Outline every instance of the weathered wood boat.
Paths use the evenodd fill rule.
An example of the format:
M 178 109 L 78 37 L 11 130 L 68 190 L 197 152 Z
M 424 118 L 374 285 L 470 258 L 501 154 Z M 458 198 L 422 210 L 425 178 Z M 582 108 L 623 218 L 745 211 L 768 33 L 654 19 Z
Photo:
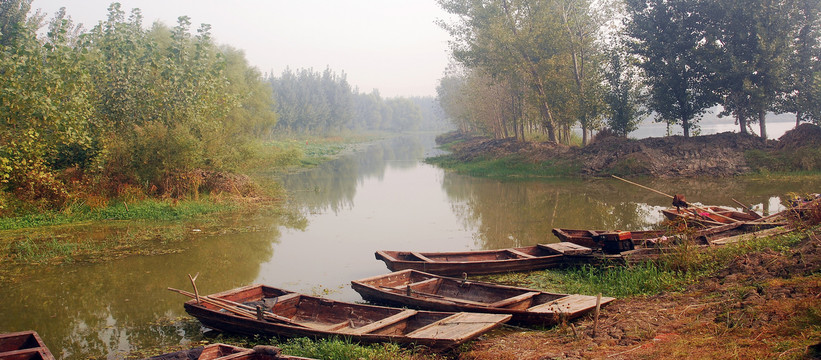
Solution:
M 529 289 L 440 276 L 413 270 L 404 270 L 377 276 L 351 282 L 351 286 L 367 301 L 397 306 L 405 306 L 418 309 L 445 311 L 461 311 L 509 314 L 513 316 L 510 322 L 522 325 L 539 325 L 544 326 L 557 324 L 561 321 L 579 317 L 594 309 L 597 303 L 597 296 L 558 294 Z M 600 305 L 614 301 L 612 297 L 601 297 Z
M 601 248 L 603 244 L 602 238 L 610 234 L 617 234 L 628 233 L 629 236 L 635 247 L 641 247 L 646 245 L 645 242 L 650 241 L 655 242 L 656 239 L 669 234 L 669 231 L 663 230 L 624 231 L 616 230 L 593 230 L 575 229 L 553 228 L 552 233 L 562 242 L 569 242 L 593 249 Z
M 661 210 L 662 214 L 669 220 L 674 221 L 681 221 L 686 223 L 704 227 L 718 226 L 740 221 L 748 222 L 757 220 L 761 218 L 760 216 L 755 216 L 748 213 L 738 211 L 731 209 L 718 206 L 700 206 L 702 207 L 680 208 L 673 208 Z
M 532 246 L 505 249 L 455 252 L 424 252 L 402 251 L 377 251 L 374 257 L 385 262 L 388 268 L 393 271 L 411 269 L 441 275 L 460 276 L 464 273 L 471 275 L 487 274 L 544 269 L 559 266 L 566 263 L 565 254 L 577 255 L 590 252 L 590 248 L 578 248 L 573 244 L 565 242 L 557 244 L 539 244 Z
M 186 312 L 197 319 L 206 327 L 220 331 L 243 334 L 288 337 L 310 337 L 317 338 L 333 336 L 344 336 L 361 343 L 392 342 L 405 345 L 424 345 L 435 351 L 445 351 L 466 342 L 508 321 L 511 316 L 502 314 L 437 312 L 412 310 L 342 302 L 301 294 L 264 285 L 252 285 L 203 297 L 187 301 L 184 305 Z
M 19 332 L 0 334 L 0 360 L 53 360 L 55 359 L 38 334 L 34 331 L 23 331 Z
M 149 358 L 145 360 L 247 360 L 314 360 L 309 358 L 285 355 L 281 354 L 280 349 L 273 346 L 268 346 L 258 345 L 250 349 L 219 343 L 201 346 L 190 349 L 160 355 Z

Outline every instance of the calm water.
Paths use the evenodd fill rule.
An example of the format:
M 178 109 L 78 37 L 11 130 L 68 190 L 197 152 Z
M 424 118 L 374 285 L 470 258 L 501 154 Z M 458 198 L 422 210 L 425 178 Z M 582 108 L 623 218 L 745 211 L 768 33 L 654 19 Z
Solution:
M 387 140 L 370 146 L 362 151 L 325 164 L 311 171 L 293 175 L 280 180 L 293 193 L 289 204 L 293 214 L 279 218 L 263 217 L 242 220 L 244 225 L 256 231 L 200 237 L 181 253 L 157 256 L 137 256 L 101 264 L 79 264 L 29 270 L 23 283 L 4 286 L 0 294 L 0 332 L 36 329 L 58 359 L 119 358 L 131 350 L 186 342 L 202 337 L 201 328 L 194 322 L 176 321 L 183 315 L 182 296 L 169 292 L 165 287 L 190 288 L 186 275 L 200 273 L 197 285 L 203 294 L 253 283 L 263 283 L 348 301 L 361 299 L 348 286 L 350 280 L 387 272 L 383 263 L 375 260 L 372 252 L 379 249 L 443 251 L 498 248 L 557 241 L 550 233 L 551 227 L 619 229 L 650 229 L 662 219 L 658 211 L 669 203 L 668 199 L 615 180 L 500 181 L 460 176 L 420 162 L 423 158 L 436 154 L 432 135 L 418 135 Z M 668 193 L 685 193 L 688 200 L 732 207 L 732 197 L 768 213 L 781 209 L 780 197 L 787 192 L 818 192 L 821 178 L 778 182 L 742 179 L 706 180 L 640 180 L 645 184 Z

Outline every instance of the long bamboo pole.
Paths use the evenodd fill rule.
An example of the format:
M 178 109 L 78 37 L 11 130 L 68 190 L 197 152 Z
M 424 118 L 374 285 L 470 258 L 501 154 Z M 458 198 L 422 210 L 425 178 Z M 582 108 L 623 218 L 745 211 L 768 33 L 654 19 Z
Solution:
M 610 175 L 614 178 L 642 188 L 656 193 L 670 198 L 674 198 L 673 196 L 651 188 L 619 177 L 615 175 Z M 697 210 L 709 213 L 734 222 L 740 221 L 729 217 L 715 212 L 709 209 L 699 207 L 690 205 Z
M 242 304 L 225 299 L 214 298 L 210 296 L 199 296 L 200 301 L 205 302 L 241 316 L 256 319 L 257 317 L 255 311 L 255 309 L 247 305 Z M 302 327 L 306 327 L 306 326 L 295 322 L 287 317 L 275 314 L 269 311 L 263 311 L 264 317 L 268 318 L 289 324 Z M 178 293 L 191 298 L 196 298 L 196 295 L 186 291 L 172 288 L 169 287 L 168 290 Z

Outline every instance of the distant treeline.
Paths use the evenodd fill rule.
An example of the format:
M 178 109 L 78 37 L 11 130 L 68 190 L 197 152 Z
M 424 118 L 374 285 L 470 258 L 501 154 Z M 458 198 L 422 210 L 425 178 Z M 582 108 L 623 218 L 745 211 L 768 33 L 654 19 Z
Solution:
M 280 116 L 278 128 L 294 132 L 316 132 L 325 133 L 346 130 L 379 130 L 399 132 L 413 130 L 438 130 L 447 126 L 444 115 L 434 97 L 419 97 L 382 99 L 377 89 L 367 93 L 360 93 L 348 84 L 345 73 L 337 74 L 329 69 L 319 72 L 309 69 L 292 70 L 287 68 L 279 77 L 270 77 L 266 80 L 271 84 L 275 94 L 277 112 Z
M 263 140 L 293 132 L 323 134 L 349 129 L 409 130 L 435 126 L 434 98 L 382 99 L 376 91 L 368 95 L 352 92 L 343 75 L 286 70 L 280 78 L 264 78 L 256 68 L 249 66 L 242 51 L 213 43 L 209 25 L 203 24 L 192 35 L 190 19 L 182 15 L 173 29 L 159 22 L 145 28 L 139 8 L 127 14 L 117 2 L 108 7 L 108 17 L 87 31 L 73 23 L 63 8 L 49 20 L 38 12 L 30 14 L 31 0 L 0 0 L 0 215 L 24 208 L 62 207 L 72 203 L 104 204 L 108 198 L 153 195 L 183 196 L 216 186 L 213 181 L 237 180 L 220 174 L 237 172 L 240 163 L 258 154 Z M 227 190 L 242 188 L 233 183 Z
M 731 116 L 743 134 L 758 122 L 760 137 L 766 138 L 766 113 L 796 113 L 796 125 L 801 122 L 821 123 L 821 0 L 493 0 L 476 2 L 461 0 L 437 0 L 441 7 L 454 16 L 452 21 L 440 23 L 452 36 L 452 56 L 460 68 L 441 80 L 438 90 L 439 99 L 448 116 L 465 132 L 476 132 L 498 137 L 520 137 L 543 133 L 550 141 L 570 142 L 572 127 L 582 127 L 584 144 L 593 130 L 608 128 L 622 137 L 635 130 L 642 117 L 652 114 L 656 121 L 681 125 L 685 136 L 698 133 L 698 121 L 707 109 L 720 104 L 724 110 L 719 116 Z

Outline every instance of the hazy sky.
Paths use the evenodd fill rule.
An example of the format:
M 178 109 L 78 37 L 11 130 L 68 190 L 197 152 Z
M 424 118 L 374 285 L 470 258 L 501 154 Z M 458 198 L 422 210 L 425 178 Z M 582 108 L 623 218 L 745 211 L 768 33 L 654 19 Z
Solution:
M 121 0 L 122 8 L 128 15 L 133 7 L 141 9 L 146 27 L 158 20 L 173 28 L 178 16 L 190 16 L 194 33 L 201 23 L 211 24 L 213 36 L 217 43 L 230 45 L 244 51 L 250 64 L 265 72 L 272 72 L 278 76 L 286 68 L 312 68 L 320 72 L 328 67 L 338 73 L 344 71 L 350 84 L 361 92 L 369 92 L 376 87 L 383 97 L 435 95 L 435 87 L 448 62 L 447 45 L 448 35 L 433 22 L 448 15 L 432 0 L 268 0 L 184 0 Z M 77 23 L 83 23 L 86 31 L 106 17 L 111 0 L 33 0 L 32 9 L 41 9 L 50 17 L 61 7 L 66 7 L 67 13 Z

